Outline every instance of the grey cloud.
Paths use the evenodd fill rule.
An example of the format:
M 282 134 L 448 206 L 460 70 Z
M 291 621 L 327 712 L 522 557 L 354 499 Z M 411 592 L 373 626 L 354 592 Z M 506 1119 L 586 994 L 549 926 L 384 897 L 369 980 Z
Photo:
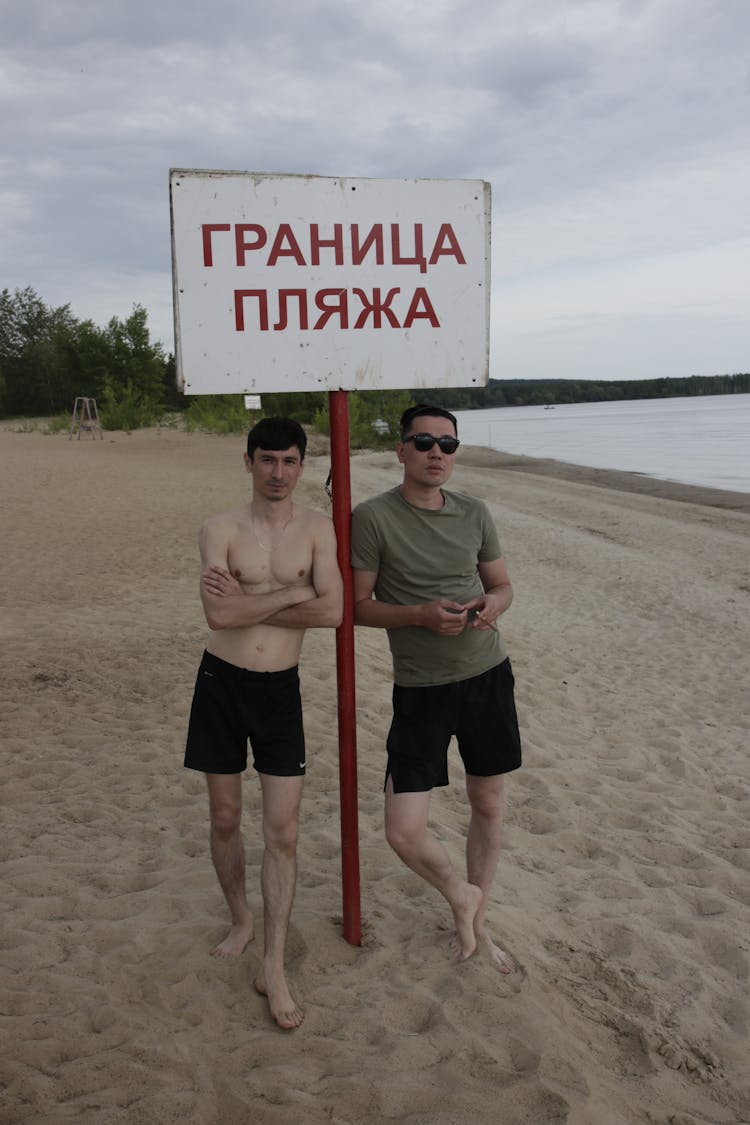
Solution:
M 168 170 L 169 166 L 384 177 L 478 177 L 493 181 L 498 280 L 560 277 L 573 293 L 583 270 L 609 257 L 614 284 L 633 256 L 670 252 L 720 238 L 733 245 L 744 230 L 739 218 L 744 179 L 735 155 L 747 150 L 750 7 L 740 0 L 681 0 L 680 4 L 615 0 L 448 0 L 443 4 L 293 0 L 277 5 L 219 0 L 212 7 L 137 0 L 126 6 L 97 1 L 11 0 L 5 4 L 0 64 L 4 143 L 0 173 L 0 206 L 4 199 L 3 284 L 35 287 L 43 298 L 58 304 L 79 292 L 78 315 L 92 277 L 107 277 L 106 293 L 122 293 L 121 315 L 141 298 L 134 279 L 144 278 L 169 301 Z

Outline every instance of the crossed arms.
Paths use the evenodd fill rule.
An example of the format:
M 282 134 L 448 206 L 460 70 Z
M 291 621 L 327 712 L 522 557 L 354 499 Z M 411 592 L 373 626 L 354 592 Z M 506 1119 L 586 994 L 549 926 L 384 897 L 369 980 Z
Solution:
M 262 623 L 289 629 L 302 629 L 318 627 L 339 627 L 343 612 L 343 585 L 337 561 L 335 533 L 330 519 L 322 515 L 312 522 L 312 569 L 308 584 L 286 586 L 264 593 L 247 593 L 226 567 L 232 531 L 211 519 L 202 526 L 199 538 L 202 566 L 200 585 L 201 598 L 207 623 L 212 630 L 249 628 Z

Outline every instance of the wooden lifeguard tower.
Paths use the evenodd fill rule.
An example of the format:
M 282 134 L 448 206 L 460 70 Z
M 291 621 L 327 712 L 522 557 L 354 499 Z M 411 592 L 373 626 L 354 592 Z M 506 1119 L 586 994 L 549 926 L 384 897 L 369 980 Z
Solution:
M 70 426 L 69 439 L 70 441 L 76 429 L 80 440 L 82 432 L 89 434 L 93 437 L 99 436 L 103 441 L 103 434 L 100 422 L 95 398 L 84 397 L 80 396 L 76 398 Z

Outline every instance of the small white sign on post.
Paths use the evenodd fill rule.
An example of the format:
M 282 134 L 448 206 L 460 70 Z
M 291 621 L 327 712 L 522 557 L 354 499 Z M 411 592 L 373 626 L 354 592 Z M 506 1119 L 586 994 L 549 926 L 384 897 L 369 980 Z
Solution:
M 171 170 L 170 185 L 177 377 L 182 390 L 189 394 L 481 386 L 488 380 L 490 283 L 490 185 L 482 180 L 377 180 L 193 170 Z
M 261 395 L 246 394 L 244 397 L 244 405 L 246 410 L 261 410 Z

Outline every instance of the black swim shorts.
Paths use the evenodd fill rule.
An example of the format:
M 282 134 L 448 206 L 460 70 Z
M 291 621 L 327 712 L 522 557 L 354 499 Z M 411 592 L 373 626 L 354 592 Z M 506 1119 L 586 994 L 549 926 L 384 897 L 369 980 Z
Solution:
M 247 744 L 250 739 L 254 767 L 258 772 L 275 776 L 296 776 L 305 774 L 305 748 L 298 671 L 297 666 L 277 672 L 257 672 L 237 667 L 205 651 L 197 675 L 190 716 L 184 766 L 208 773 L 227 774 L 241 773 L 247 766 Z
M 387 741 L 388 759 L 386 777 L 391 776 L 395 792 L 422 792 L 448 784 L 447 752 L 451 737 L 455 734 L 466 774 L 480 777 L 494 776 L 516 770 L 521 764 L 521 744 L 514 698 L 514 679 L 510 662 L 507 658 L 501 664 L 475 677 L 453 683 L 431 686 L 408 687 L 393 685 L 393 718 Z

